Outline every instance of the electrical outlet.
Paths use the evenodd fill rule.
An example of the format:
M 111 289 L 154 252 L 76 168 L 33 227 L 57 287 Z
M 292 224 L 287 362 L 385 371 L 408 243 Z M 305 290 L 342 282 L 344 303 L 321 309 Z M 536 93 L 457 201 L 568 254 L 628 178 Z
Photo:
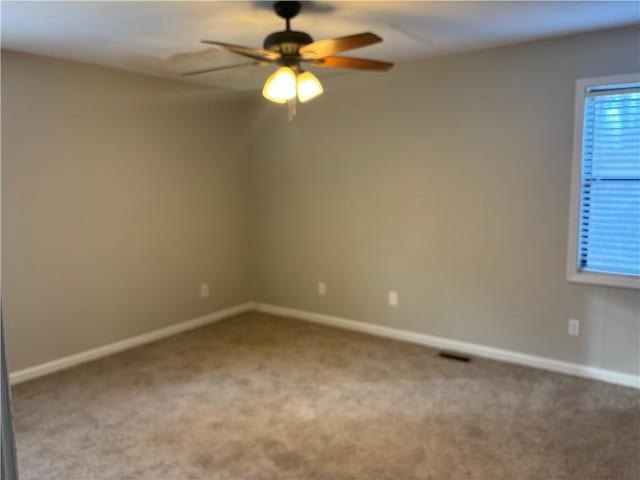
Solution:
M 323 296 L 325 296 L 327 292 L 327 287 L 325 282 L 318 282 L 317 287 L 317 291 L 318 295 Z
M 569 335 L 574 336 L 578 336 L 580 332 L 580 320 L 576 319 L 569 319 L 568 327 L 568 331 Z
M 389 291 L 388 294 L 388 305 L 394 307 L 398 306 L 399 300 L 399 296 L 397 291 Z
M 209 289 L 209 285 L 205 283 L 204 283 L 200 285 L 200 294 L 201 298 L 205 298 L 209 297 L 210 293 Z

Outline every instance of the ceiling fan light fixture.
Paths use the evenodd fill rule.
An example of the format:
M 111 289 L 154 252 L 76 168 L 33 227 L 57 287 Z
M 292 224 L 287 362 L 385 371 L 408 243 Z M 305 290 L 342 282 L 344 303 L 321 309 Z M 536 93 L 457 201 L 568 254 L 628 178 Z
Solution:
M 266 99 L 276 103 L 285 103 L 296 96 L 296 76 L 293 70 L 288 67 L 280 67 L 277 71 L 270 76 L 266 81 L 262 93 Z
M 322 94 L 324 89 L 316 76 L 300 69 L 307 61 L 314 67 L 377 71 L 386 71 L 392 67 L 393 63 L 334 55 L 347 51 L 369 46 L 381 42 L 382 38 L 371 32 L 364 32 L 340 37 L 314 41 L 308 33 L 291 29 L 291 19 L 297 16 L 303 6 L 314 2 L 288 1 L 276 1 L 273 6 L 276 14 L 285 20 L 285 30 L 273 32 L 264 39 L 263 48 L 253 48 L 212 40 L 201 40 L 204 44 L 217 46 L 235 54 L 250 58 L 250 62 L 203 69 L 183 73 L 183 77 L 233 69 L 246 65 L 261 66 L 274 65 L 279 67 L 276 72 L 268 77 L 261 92 L 267 100 L 280 104 L 288 103 L 290 120 L 295 114 L 296 102 L 306 103 Z
M 323 93 L 323 88 L 317 77 L 310 72 L 304 71 L 297 76 L 297 92 L 298 100 L 302 103 L 309 101 Z

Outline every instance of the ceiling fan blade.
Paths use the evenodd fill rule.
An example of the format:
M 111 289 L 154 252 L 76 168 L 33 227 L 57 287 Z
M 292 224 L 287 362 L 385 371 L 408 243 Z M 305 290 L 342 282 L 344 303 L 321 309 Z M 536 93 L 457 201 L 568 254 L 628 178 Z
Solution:
M 320 40 L 303 46 L 299 48 L 299 52 L 303 57 L 312 58 L 318 58 L 328 56 L 333 54 L 366 46 L 381 42 L 383 38 L 369 32 L 331 39 Z
M 257 60 L 271 62 L 279 59 L 281 55 L 278 53 L 273 51 L 261 49 L 246 47 L 214 41 L 202 40 L 201 43 L 219 46 L 224 48 L 229 51 Z
M 205 69 L 186 72 L 181 74 L 183 77 L 196 75 L 214 72 L 225 70 L 229 70 L 249 66 L 259 66 L 268 64 L 266 62 L 255 61 L 251 62 L 247 62 L 239 64 L 229 65 L 220 67 L 216 67 Z
M 360 70 L 369 70 L 386 71 L 393 67 L 394 64 L 380 61 L 356 58 L 332 56 L 322 58 L 309 60 L 312 65 L 320 67 L 333 68 L 353 69 Z

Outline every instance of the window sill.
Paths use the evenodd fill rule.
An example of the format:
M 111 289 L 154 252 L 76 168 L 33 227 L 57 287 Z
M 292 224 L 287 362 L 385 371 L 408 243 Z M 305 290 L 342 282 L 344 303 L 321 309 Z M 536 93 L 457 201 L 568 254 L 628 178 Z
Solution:
M 636 289 L 640 289 L 640 278 L 635 276 L 610 274 L 593 272 L 573 272 L 568 274 L 568 282 L 595 285 L 613 287 Z

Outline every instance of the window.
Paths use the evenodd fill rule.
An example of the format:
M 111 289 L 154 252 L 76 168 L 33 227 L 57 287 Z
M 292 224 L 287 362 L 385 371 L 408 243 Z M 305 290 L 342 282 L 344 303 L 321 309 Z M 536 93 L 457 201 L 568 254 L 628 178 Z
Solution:
M 578 80 L 576 86 L 576 99 L 571 209 L 567 273 L 570 281 L 623 287 L 640 288 L 640 73 L 612 77 Z

